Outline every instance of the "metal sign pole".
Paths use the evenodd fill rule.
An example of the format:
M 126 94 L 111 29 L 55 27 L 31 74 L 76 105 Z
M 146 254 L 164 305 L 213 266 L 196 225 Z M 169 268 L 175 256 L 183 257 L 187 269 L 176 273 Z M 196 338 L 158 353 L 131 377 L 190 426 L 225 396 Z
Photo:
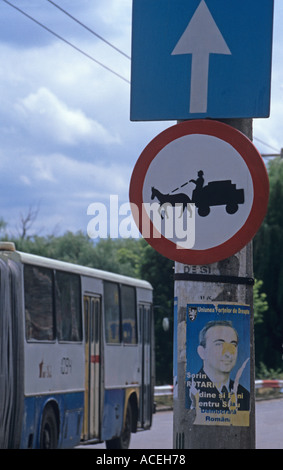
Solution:
M 252 243 L 250 243 L 234 256 L 213 264 L 191 266 L 175 262 L 174 343 L 174 402 L 173 447 L 178 449 L 205 449 L 242 448 L 250 449 L 255 447 L 255 410 L 253 312 L 253 276 Z M 252 119 L 233 119 L 222 121 L 239 130 L 252 140 Z

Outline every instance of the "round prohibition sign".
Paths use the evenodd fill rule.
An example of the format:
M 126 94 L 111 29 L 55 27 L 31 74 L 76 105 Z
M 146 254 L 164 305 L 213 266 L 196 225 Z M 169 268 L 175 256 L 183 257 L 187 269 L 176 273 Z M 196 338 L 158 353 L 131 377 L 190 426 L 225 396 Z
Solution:
M 250 242 L 258 230 L 266 214 L 269 194 L 269 183 L 267 171 L 261 156 L 253 144 L 243 133 L 228 125 L 217 121 L 203 120 L 184 121 L 167 129 L 155 137 L 142 152 L 134 168 L 131 179 L 129 194 L 133 217 L 141 234 L 154 249 L 169 259 L 186 264 L 210 264 L 229 257 L 238 252 Z M 195 206 L 195 242 L 190 248 L 180 248 L 176 240 L 158 232 L 153 220 L 145 206 L 154 198 L 153 187 L 158 187 L 168 201 L 173 199 L 167 196 L 174 194 L 191 201 Z M 155 192 L 155 203 L 159 202 Z M 160 208 L 164 207 L 160 201 Z

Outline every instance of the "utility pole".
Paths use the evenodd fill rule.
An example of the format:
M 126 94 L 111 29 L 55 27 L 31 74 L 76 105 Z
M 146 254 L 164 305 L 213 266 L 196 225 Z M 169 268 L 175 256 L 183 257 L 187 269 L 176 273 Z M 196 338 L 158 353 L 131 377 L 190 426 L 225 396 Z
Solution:
M 253 281 L 252 241 L 239 252 L 227 259 L 207 265 L 188 266 L 178 262 L 175 263 L 174 314 L 174 405 L 173 447 L 181 449 L 255 449 L 255 403 L 254 350 Z M 248 404 L 244 404 L 244 389 L 239 388 L 228 391 L 228 398 L 223 398 L 223 404 L 219 403 L 218 398 L 224 397 L 216 388 L 215 377 L 209 377 L 205 370 L 217 370 L 217 364 L 210 366 L 205 363 L 212 362 L 213 357 L 207 357 L 208 346 L 199 346 L 197 331 L 210 316 L 205 312 L 218 311 L 222 312 L 219 316 L 211 314 L 211 318 L 232 319 L 235 326 L 242 331 L 239 345 L 233 341 L 234 330 L 226 325 L 214 339 L 221 341 L 222 354 L 221 358 L 228 357 L 219 374 L 226 377 L 237 355 L 238 361 L 244 347 L 248 352 L 249 360 L 242 364 L 234 381 L 240 384 L 245 373 L 249 395 Z M 241 131 L 252 141 L 252 119 L 231 119 L 221 121 Z M 204 364 L 200 373 L 198 367 L 202 359 Z M 218 331 L 216 325 L 209 330 L 214 332 Z M 231 334 L 228 338 L 224 334 Z
M 179 1 L 167 0 L 165 8 L 159 9 L 154 1 L 133 0 L 133 15 L 131 120 L 180 120 L 185 121 L 164 131 L 149 143 L 140 156 L 133 171 L 130 187 L 130 200 L 133 207 L 139 209 L 134 216 L 138 227 L 151 246 L 160 253 L 175 261 L 174 324 L 174 423 L 173 428 L 174 448 L 189 449 L 255 448 L 255 434 L 254 347 L 252 239 L 262 222 L 267 209 L 269 185 L 265 166 L 256 148 L 252 145 L 252 117 L 268 117 L 270 109 L 271 61 L 274 1 L 259 2 L 252 0 L 239 8 L 239 0 L 231 0 L 226 8 L 218 2 L 197 1 L 195 10 L 190 0 Z M 161 206 L 178 203 L 169 192 L 171 188 L 184 188 L 183 174 L 191 175 L 189 182 L 195 185 L 191 193 L 191 217 L 185 217 L 187 234 L 180 237 L 179 225 L 167 233 L 147 210 L 152 200 L 158 200 Z M 189 212 L 188 194 L 175 193 L 183 206 Z M 213 208 L 225 205 L 225 215 Z M 191 56 L 190 68 L 182 56 Z M 229 118 L 220 123 L 213 120 L 223 116 Z M 143 231 L 143 220 L 152 230 Z M 184 23 L 184 14 L 188 20 L 187 27 Z M 247 119 L 234 119 L 235 115 Z M 172 43 L 173 35 L 178 42 Z

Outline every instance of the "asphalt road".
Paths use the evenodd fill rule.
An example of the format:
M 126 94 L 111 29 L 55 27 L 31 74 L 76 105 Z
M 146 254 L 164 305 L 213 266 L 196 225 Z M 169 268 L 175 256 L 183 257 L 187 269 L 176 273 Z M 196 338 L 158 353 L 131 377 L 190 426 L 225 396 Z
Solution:
M 256 449 L 283 449 L 283 398 L 274 400 L 256 402 Z M 173 411 L 159 411 L 154 416 L 152 428 L 148 431 L 144 432 L 140 432 L 132 435 L 130 449 L 172 449 Z M 101 449 L 105 449 L 105 444 L 96 444 L 98 445 L 84 446 L 86 448 Z
M 283 449 L 283 399 L 276 399 L 278 400 L 262 401 L 256 402 L 256 449 Z

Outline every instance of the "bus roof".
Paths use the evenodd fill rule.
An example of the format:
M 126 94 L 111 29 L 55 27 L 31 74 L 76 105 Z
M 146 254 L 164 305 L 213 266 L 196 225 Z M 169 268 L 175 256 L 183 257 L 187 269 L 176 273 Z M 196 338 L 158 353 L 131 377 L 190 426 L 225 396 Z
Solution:
M 74 273 L 103 280 L 121 283 L 151 290 L 153 289 L 150 283 L 146 281 L 135 278 L 101 270 L 95 268 L 87 267 L 67 262 L 61 261 L 32 254 L 16 251 L 16 248 L 12 249 L 12 244 L 0 243 L 0 251 L 12 252 L 16 253 L 19 256 L 20 260 L 23 264 L 27 264 L 65 271 Z

